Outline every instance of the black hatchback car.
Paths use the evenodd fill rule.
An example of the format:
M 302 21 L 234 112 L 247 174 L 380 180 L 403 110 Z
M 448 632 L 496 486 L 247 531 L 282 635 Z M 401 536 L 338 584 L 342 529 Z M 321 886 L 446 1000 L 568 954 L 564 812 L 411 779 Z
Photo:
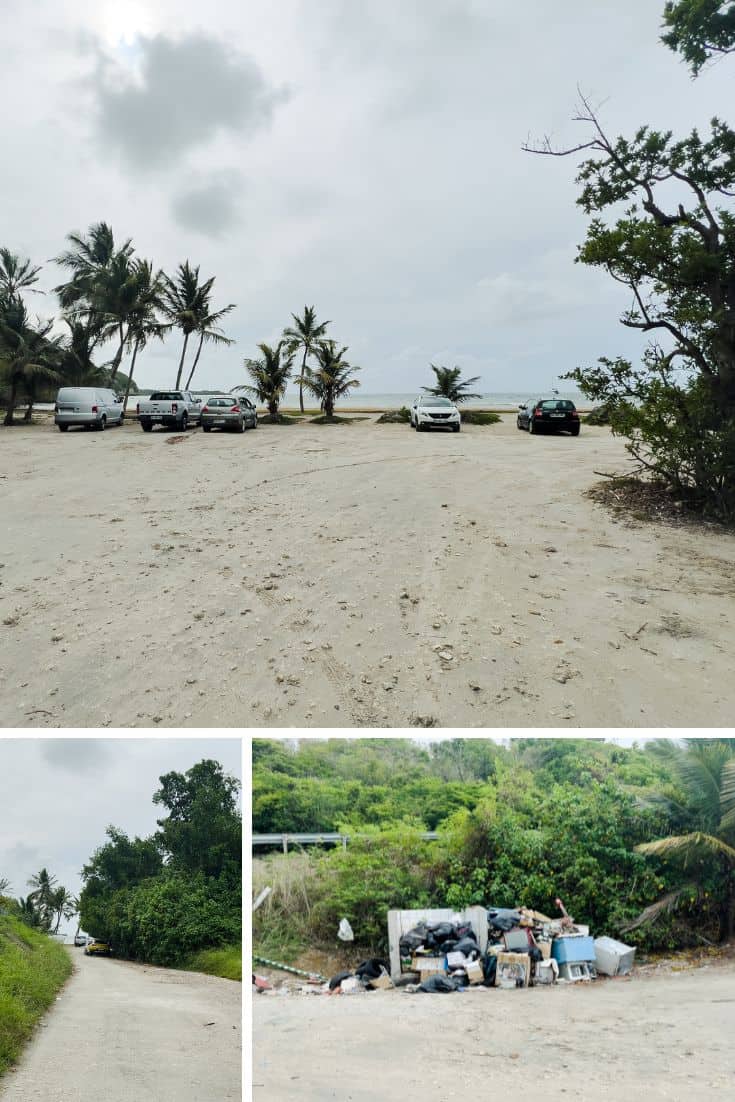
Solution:
M 575 436 L 579 435 L 580 429 L 579 415 L 574 404 L 571 400 L 555 398 L 533 400 L 519 407 L 517 418 L 517 429 L 526 429 L 531 433 L 536 433 L 554 431 L 566 431 Z

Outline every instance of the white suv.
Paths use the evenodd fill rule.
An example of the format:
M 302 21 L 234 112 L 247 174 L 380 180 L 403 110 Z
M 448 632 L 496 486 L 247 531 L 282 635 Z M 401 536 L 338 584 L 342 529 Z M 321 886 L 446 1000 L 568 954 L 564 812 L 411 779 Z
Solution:
M 448 398 L 429 395 L 424 395 L 416 399 L 410 411 L 410 423 L 418 432 L 433 427 L 451 428 L 455 432 L 460 432 L 460 414 L 456 405 Z

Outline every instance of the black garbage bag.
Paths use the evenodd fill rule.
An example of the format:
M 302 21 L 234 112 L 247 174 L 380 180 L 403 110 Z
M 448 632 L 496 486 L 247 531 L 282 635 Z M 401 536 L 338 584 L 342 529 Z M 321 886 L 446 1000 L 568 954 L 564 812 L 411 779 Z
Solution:
M 458 938 L 470 937 L 475 938 L 475 934 L 471 925 L 466 923 L 462 923 L 457 925 L 456 929 Z
M 399 944 L 399 948 L 401 955 L 410 955 L 415 949 L 428 944 L 428 930 L 425 923 L 419 923 L 400 937 Z
M 354 974 L 363 979 L 377 979 L 381 974 L 381 969 L 385 969 L 386 973 L 390 971 L 390 965 L 386 960 L 378 958 L 372 958 L 360 963 L 355 970 Z
M 461 985 L 457 978 L 438 973 L 429 977 L 419 985 L 418 990 L 427 993 L 450 993 L 459 990 Z
M 494 986 L 497 967 L 497 956 L 488 952 L 482 958 L 483 978 L 483 985 L 487 987 Z
M 329 980 L 329 989 L 332 990 L 341 985 L 342 980 L 350 977 L 354 974 L 349 971 L 344 971 L 338 973 Z
M 457 941 L 453 949 L 463 953 L 470 959 L 475 959 L 479 954 L 479 947 L 475 938 L 467 936 Z
M 457 935 L 455 926 L 448 922 L 443 922 L 430 925 L 428 929 L 427 945 L 432 948 L 442 946 L 447 940 L 457 940 Z
M 521 916 L 518 910 L 499 908 L 488 908 L 488 925 L 491 930 L 506 932 L 520 923 Z

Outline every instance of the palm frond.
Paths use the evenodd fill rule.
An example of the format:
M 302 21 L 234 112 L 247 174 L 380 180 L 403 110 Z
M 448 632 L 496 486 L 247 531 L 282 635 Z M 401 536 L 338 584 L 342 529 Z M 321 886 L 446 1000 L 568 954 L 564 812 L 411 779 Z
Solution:
M 634 919 L 621 927 L 621 933 L 628 934 L 646 923 L 654 922 L 664 914 L 673 911 L 683 895 L 687 895 L 690 899 L 693 893 L 698 899 L 702 889 L 695 883 L 687 883 L 668 893 L 652 904 L 647 907 Z
M 674 836 L 640 844 L 635 847 L 635 851 L 645 855 L 667 858 L 673 856 L 682 856 L 686 859 L 694 854 L 697 850 L 724 856 L 730 861 L 735 862 L 735 848 L 713 835 L 697 831 L 686 835 Z

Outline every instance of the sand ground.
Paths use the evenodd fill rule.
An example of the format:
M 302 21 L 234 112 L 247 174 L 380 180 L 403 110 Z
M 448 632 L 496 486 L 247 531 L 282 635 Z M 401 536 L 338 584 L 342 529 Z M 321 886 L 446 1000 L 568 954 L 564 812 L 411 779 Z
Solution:
M 625 447 L 604 428 L 583 428 L 580 438 L 528 436 L 508 414 L 501 425 L 465 427 L 460 434 L 421 433 L 368 420 L 346 426 L 261 427 L 244 435 L 192 432 L 175 442 L 165 430 L 146 435 L 134 424 L 102 433 L 58 433 L 51 425 L 0 430 L 0 491 L 4 526 L 0 554 L 0 721 L 4 727 L 412 727 L 730 727 L 735 713 L 735 615 L 735 535 L 714 528 L 694 529 L 615 519 L 583 495 L 600 471 L 626 470 Z
M 731 963 L 661 976 L 635 976 L 562 987 L 503 990 L 479 988 L 452 995 L 410 994 L 396 990 L 334 998 L 319 995 L 279 997 L 257 996 L 253 1000 L 253 1097 L 256 1102 L 330 1102 L 334 1100 L 401 1102 L 408 1099 L 435 1102 L 477 1098 L 525 1099 L 531 1102 L 560 1102 L 574 1098 L 595 1102 L 663 1102 L 731 1098 L 735 1061 L 732 1039 L 735 1028 L 735 969 Z

